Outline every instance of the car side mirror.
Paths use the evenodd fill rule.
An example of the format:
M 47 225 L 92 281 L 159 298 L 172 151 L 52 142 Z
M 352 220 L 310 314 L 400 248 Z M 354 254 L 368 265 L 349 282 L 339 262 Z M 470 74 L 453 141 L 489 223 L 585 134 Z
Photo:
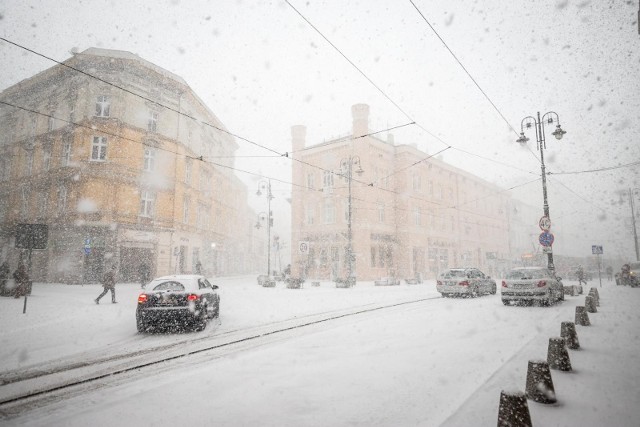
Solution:
M 211 286 L 213 290 L 217 290 L 219 287 L 216 285 L 211 285 Z

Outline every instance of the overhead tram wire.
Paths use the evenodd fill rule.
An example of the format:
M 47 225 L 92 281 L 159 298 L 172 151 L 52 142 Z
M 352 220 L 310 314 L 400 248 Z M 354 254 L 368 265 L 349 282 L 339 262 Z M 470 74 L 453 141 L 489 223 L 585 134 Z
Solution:
M 111 86 L 149 102 L 197 122 L 244 141 L 264 149 L 272 152 L 281 156 L 285 156 L 285 154 L 279 152 L 224 129 L 204 121 L 200 120 L 195 117 L 173 108 L 128 89 L 121 86 L 98 77 L 79 69 L 47 56 L 32 49 L 26 47 L 0 36 L 0 40 L 1 40 L 62 66 Z
M 62 62 L 49 57 L 34 50 L 26 47 L 0 36 L 1 40 L 41 57 L 67 68 L 109 85 L 132 95 L 140 98 L 173 112 L 188 118 L 196 122 L 220 131 L 234 137 L 271 152 L 277 155 L 277 157 L 283 157 L 290 158 L 294 161 L 319 169 L 323 171 L 334 172 L 298 159 L 290 157 L 288 152 L 282 153 L 221 128 L 204 121 L 198 119 L 192 116 L 137 93 L 113 83 L 76 68 Z M 193 159 L 202 160 L 203 156 L 197 157 Z M 412 122 L 401 126 L 405 126 L 416 123 Z M 375 132 L 378 133 L 386 131 L 384 130 Z M 35 112 L 38 114 L 46 114 Z
M 289 0 L 284 0 L 310 27 L 315 31 L 355 69 L 377 90 L 387 99 L 403 114 L 409 119 L 415 122 L 416 126 L 417 126 L 429 135 L 447 147 L 457 149 L 456 147 L 449 144 L 417 122 L 407 113 L 387 94 L 352 61 L 312 23 L 296 8 L 291 4 Z M 486 94 L 485 95 L 496 109 L 500 115 L 510 128 L 517 134 L 515 130 L 504 116 L 491 101 Z M 485 158 L 486 160 L 495 162 L 498 164 L 504 164 L 493 159 Z M 475 154 L 462 150 L 458 150 L 466 154 L 475 155 Z M 531 154 L 536 158 L 537 158 L 534 153 Z M 533 172 L 529 172 L 528 173 L 533 174 Z M 484 93 L 480 87 L 480 90 Z
M 431 25 L 422 12 L 415 4 L 413 0 L 409 0 L 418 13 L 438 38 L 460 66 L 488 101 L 492 105 L 495 110 L 514 133 L 518 136 L 518 133 L 494 103 L 480 86 L 475 79 L 454 53 L 432 25 Z
M 24 107 L 13 104 L 0 100 L 0 104 L 2 104 L 31 113 L 55 119 L 68 124 L 93 131 L 97 131 L 108 136 L 146 146 L 142 141 L 133 139 L 117 134 L 108 131 L 104 131 L 95 127 L 74 122 Z M 240 169 L 226 165 L 221 164 L 211 161 L 205 160 L 204 156 L 190 155 L 185 153 L 181 153 L 160 147 L 154 147 L 154 149 L 160 150 L 176 156 L 182 156 L 190 159 L 207 163 L 220 167 L 263 178 L 271 179 L 273 181 L 279 182 L 294 186 L 306 188 L 305 186 L 282 180 L 277 178 L 269 177 L 253 172 Z

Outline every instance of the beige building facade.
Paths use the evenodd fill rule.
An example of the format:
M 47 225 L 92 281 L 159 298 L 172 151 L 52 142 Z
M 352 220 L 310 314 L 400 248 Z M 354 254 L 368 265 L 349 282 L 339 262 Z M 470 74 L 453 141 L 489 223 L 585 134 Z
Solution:
M 141 273 L 148 268 L 150 276 L 199 270 L 212 275 L 245 273 L 262 258 L 255 251 L 264 245 L 251 228 L 256 214 L 247 206 L 247 187 L 233 174 L 233 156 L 237 148 L 235 140 L 225 132 L 224 126 L 181 78 L 128 52 L 91 48 L 0 93 L 0 243 L 2 259 L 8 260 L 14 269 L 26 256 L 26 251 L 14 247 L 17 224 L 45 224 L 48 228 L 48 248 L 31 253 L 32 279 L 39 281 L 74 283 L 97 282 L 105 268 L 115 264 L 123 281 L 139 280 Z
M 345 279 L 349 274 L 349 222 L 351 222 L 351 242 L 354 256 L 353 271 L 358 280 L 371 280 L 391 276 L 401 279 L 418 277 L 431 278 L 449 267 L 476 266 L 492 276 L 511 265 L 508 211 L 508 196 L 503 189 L 429 155 L 410 145 L 396 145 L 391 135 L 385 141 L 369 134 L 368 122 L 369 108 L 365 103 L 352 106 L 352 131 L 349 137 L 306 147 L 304 126 L 292 126 L 293 177 L 292 208 L 292 274 L 325 280 Z

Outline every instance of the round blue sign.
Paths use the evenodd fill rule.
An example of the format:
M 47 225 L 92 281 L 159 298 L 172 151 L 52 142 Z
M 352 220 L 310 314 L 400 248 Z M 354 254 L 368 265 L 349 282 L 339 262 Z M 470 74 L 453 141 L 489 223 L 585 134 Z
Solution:
M 552 245 L 554 241 L 554 236 L 553 234 L 546 231 L 543 231 L 539 236 L 539 243 L 543 246 L 548 247 L 552 246 Z

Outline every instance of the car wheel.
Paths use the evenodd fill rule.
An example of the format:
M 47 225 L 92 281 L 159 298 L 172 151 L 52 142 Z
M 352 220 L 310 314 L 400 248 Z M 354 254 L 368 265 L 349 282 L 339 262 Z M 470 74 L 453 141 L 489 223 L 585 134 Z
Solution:
M 510 305 L 510 300 L 508 300 L 502 299 L 503 304 L 506 306 Z
M 479 295 L 477 286 L 476 286 L 472 288 L 470 296 L 474 298 L 478 297 L 478 295 Z
M 494 284 L 491 291 L 491 294 L 494 295 L 497 293 L 497 286 L 498 285 Z
M 195 318 L 195 323 L 194 330 L 198 332 L 202 331 L 206 328 L 206 324 L 208 316 L 207 311 L 207 305 L 205 305 L 202 309 L 200 314 L 199 317 Z
M 220 301 L 218 300 L 212 317 L 214 318 L 218 318 L 219 317 L 220 307 Z
M 147 331 L 147 326 L 143 320 L 139 317 L 136 318 L 137 331 L 141 333 Z

